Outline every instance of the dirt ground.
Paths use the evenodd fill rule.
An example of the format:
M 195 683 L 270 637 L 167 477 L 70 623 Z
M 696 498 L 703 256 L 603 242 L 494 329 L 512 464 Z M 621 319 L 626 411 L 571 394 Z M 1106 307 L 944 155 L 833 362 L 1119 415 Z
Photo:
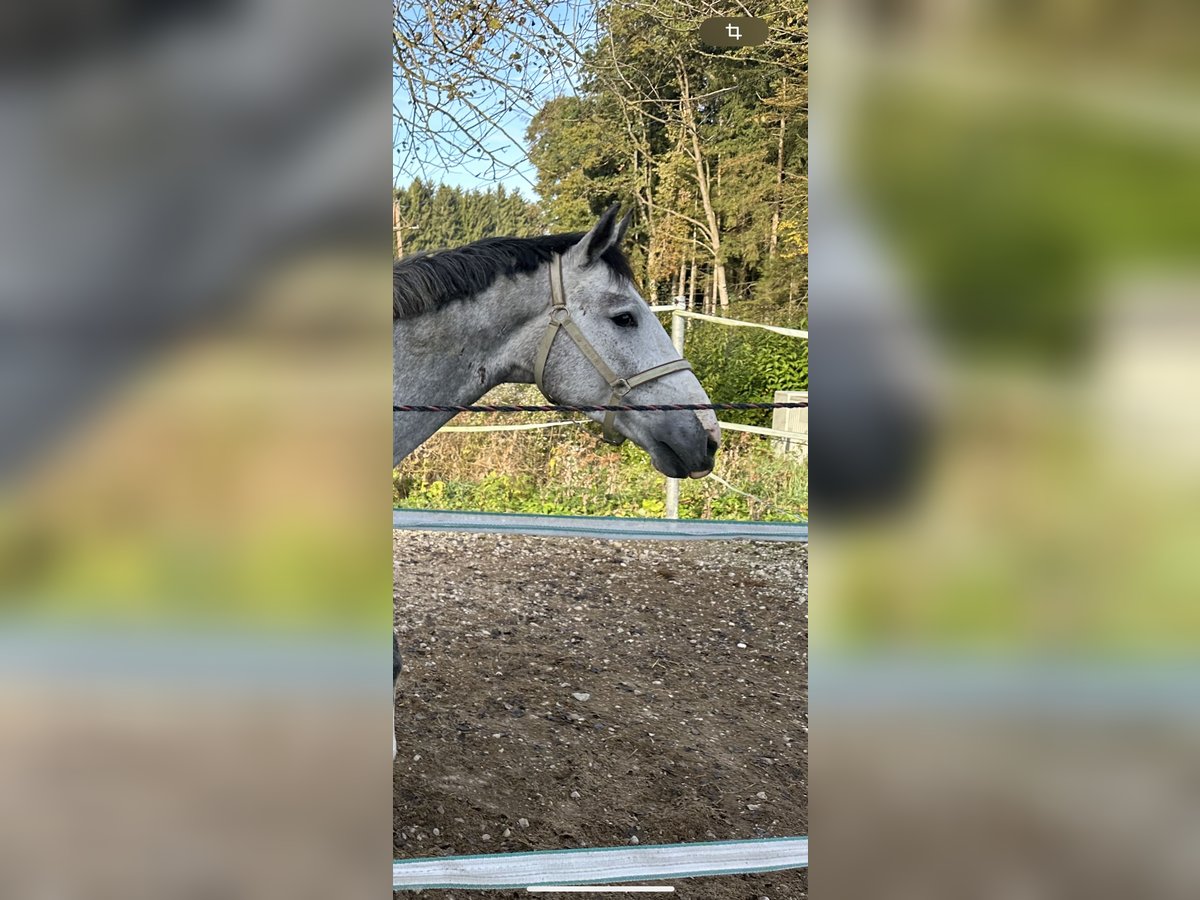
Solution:
M 405 663 L 396 709 L 399 752 L 394 769 L 394 849 L 396 858 L 634 844 L 652 844 L 807 834 L 807 549 L 806 545 L 733 542 L 645 542 L 396 532 L 394 537 L 395 619 Z M 719 900 L 806 898 L 806 870 L 678 881 L 675 896 Z M 527 893 L 450 891 L 441 897 L 525 897 Z

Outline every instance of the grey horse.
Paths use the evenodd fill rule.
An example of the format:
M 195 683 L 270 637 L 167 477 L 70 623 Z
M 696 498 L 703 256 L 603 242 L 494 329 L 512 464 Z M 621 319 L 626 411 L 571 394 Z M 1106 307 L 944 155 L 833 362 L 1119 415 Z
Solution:
M 522 238 L 489 238 L 459 248 L 409 256 L 394 265 L 394 404 L 399 405 L 466 405 L 476 401 L 492 388 L 503 383 L 535 383 L 555 402 L 576 405 L 601 405 L 622 401 L 637 404 L 706 404 L 709 398 L 634 285 L 621 245 L 630 217 L 617 221 L 618 207 L 613 206 L 589 232 Z M 656 469 L 672 477 L 705 477 L 711 470 L 721 434 L 712 411 L 621 412 L 609 419 L 606 429 L 615 441 L 626 437 L 647 451 Z M 404 458 L 451 418 L 453 413 L 396 413 L 394 421 L 394 465 Z M 597 422 L 605 422 L 605 413 L 589 413 Z M 552 287 L 560 284 L 558 304 Z M 556 317 L 554 306 L 566 306 Z
M 691 405 L 711 402 L 694 374 L 675 349 L 663 327 L 634 286 L 630 266 L 620 247 L 631 217 L 618 218 L 619 206 L 609 208 L 590 231 L 525 238 L 489 238 L 455 249 L 412 255 L 394 264 L 393 328 L 394 350 L 393 398 L 396 406 L 473 404 L 492 388 L 503 383 L 535 383 L 552 402 L 570 405 Z M 615 444 L 627 438 L 646 451 L 656 469 L 668 476 L 702 478 L 711 472 L 721 433 L 713 411 L 588 412 L 588 416 L 603 424 L 606 439 Z M 450 419 L 454 413 L 398 412 L 394 414 L 393 462 L 395 466 Z M 400 671 L 399 648 L 394 644 L 394 682 Z

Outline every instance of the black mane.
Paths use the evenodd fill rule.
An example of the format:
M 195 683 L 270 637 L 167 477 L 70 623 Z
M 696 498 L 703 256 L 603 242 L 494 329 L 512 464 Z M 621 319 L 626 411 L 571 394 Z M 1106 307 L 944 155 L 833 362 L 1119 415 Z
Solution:
M 584 231 L 527 238 L 500 237 L 486 238 L 458 248 L 416 253 L 394 261 L 393 320 L 412 318 L 443 307 L 451 302 L 472 297 L 484 291 L 499 277 L 534 272 L 556 254 L 564 254 L 584 237 Z M 633 276 L 629 263 L 620 248 L 614 245 L 602 254 L 601 259 L 615 276 L 629 281 Z

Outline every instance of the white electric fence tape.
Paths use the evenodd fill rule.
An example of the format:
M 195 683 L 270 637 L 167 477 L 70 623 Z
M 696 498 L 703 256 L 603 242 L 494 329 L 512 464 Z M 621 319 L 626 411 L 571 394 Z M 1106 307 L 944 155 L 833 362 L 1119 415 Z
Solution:
M 676 310 L 673 314 L 687 318 L 738 327 L 751 327 L 787 336 L 806 339 L 810 336 L 808 331 L 731 319 L 692 312 Z
M 535 430 L 555 427 L 572 426 L 591 424 L 591 420 L 584 419 L 551 422 L 498 425 L 458 426 L 443 426 L 438 432 L 506 432 Z
M 393 865 L 393 889 L 515 889 L 544 885 L 609 884 L 776 871 L 803 868 L 808 864 L 808 837 L 791 837 L 634 847 L 614 847 L 396 860 Z
M 675 520 L 588 516 L 574 516 L 407 509 L 393 508 L 393 530 L 523 534 L 539 536 L 626 540 L 637 539 L 662 540 L 742 540 L 808 542 L 808 525 L 799 523 L 713 520 Z

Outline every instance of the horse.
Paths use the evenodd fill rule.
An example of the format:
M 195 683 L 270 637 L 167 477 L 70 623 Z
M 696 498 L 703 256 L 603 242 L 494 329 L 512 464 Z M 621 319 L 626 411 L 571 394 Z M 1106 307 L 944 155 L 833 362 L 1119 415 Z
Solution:
M 575 406 L 656 405 L 701 405 L 711 403 L 691 368 L 675 349 L 666 331 L 634 285 L 633 274 L 622 247 L 632 213 L 618 220 L 619 204 L 612 205 L 589 231 L 518 238 L 493 236 L 458 248 L 414 254 L 393 263 L 393 406 L 471 405 L 500 383 L 533 383 L 551 403 Z M 585 414 L 602 425 L 605 439 L 614 445 L 628 439 L 647 452 L 655 469 L 672 478 L 703 478 L 711 472 L 721 435 L 714 411 L 712 410 L 589 412 Z M 393 463 L 394 467 L 446 423 L 455 413 L 394 411 Z M 394 641 L 394 690 L 400 669 L 399 647 Z

